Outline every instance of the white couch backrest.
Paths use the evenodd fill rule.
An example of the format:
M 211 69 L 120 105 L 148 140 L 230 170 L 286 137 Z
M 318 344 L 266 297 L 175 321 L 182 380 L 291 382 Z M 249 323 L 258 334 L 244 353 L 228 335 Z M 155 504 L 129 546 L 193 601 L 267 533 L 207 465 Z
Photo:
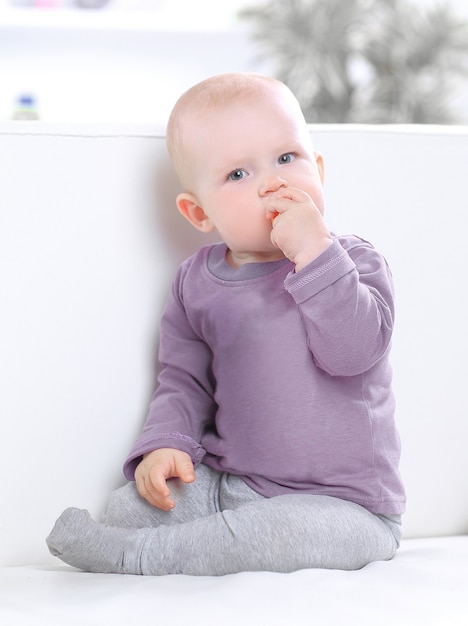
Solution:
M 206 241 L 177 214 L 174 201 L 178 186 L 168 160 L 162 129 L 142 127 L 68 126 L 18 122 L 0 125 L 0 252 L 1 256 L 0 419 L 0 468 L 4 484 L 0 514 L 0 564 L 34 563 L 50 559 L 43 541 L 55 519 L 65 506 L 86 507 L 99 516 L 109 491 L 122 483 L 121 466 L 130 446 L 142 425 L 155 380 L 159 317 L 171 279 L 179 263 Z M 403 444 L 402 471 L 408 490 L 408 511 L 405 518 L 405 536 L 449 535 L 468 531 L 468 464 L 467 323 L 468 317 L 465 238 L 467 215 L 468 130 L 463 128 L 318 126 L 311 128 L 316 146 L 326 158 L 327 218 L 334 232 L 353 232 L 373 242 L 387 257 L 395 277 L 398 313 L 393 354 L 398 421 Z

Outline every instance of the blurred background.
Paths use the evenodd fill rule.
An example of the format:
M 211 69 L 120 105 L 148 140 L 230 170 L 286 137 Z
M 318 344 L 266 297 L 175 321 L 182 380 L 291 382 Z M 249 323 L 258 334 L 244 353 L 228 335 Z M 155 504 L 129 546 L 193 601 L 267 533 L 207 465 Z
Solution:
M 210 75 L 230 71 L 257 71 L 274 75 L 288 84 L 298 96 L 308 121 L 336 123 L 411 123 L 468 124 L 468 0 L 83 0 L 0 0 L 0 121 L 15 119 L 39 119 L 52 122 L 164 123 L 177 97 L 192 84 Z

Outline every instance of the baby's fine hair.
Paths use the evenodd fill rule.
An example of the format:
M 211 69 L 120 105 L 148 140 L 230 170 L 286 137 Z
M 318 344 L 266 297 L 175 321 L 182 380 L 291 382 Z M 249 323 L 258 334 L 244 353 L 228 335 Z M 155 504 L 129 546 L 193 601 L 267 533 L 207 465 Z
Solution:
M 166 137 L 168 151 L 176 171 L 183 185 L 186 184 L 184 161 L 184 122 L 190 117 L 190 123 L 195 123 L 197 116 L 200 116 L 214 108 L 221 108 L 235 102 L 256 100 L 271 93 L 272 88 L 280 90 L 288 94 L 292 102 L 300 109 L 299 103 L 286 85 L 277 79 L 257 73 L 237 72 L 212 76 L 196 84 L 186 91 L 177 101 L 172 111 L 167 124 Z

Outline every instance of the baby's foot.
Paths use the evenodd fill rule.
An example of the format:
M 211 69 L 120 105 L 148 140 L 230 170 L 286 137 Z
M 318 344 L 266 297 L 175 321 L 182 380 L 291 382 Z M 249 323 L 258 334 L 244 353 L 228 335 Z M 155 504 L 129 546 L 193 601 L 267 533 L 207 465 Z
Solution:
M 132 541 L 132 536 L 136 531 L 129 529 L 114 528 L 105 526 L 94 521 L 87 511 L 74 508 L 70 508 L 65 510 L 56 522 L 46 541 L 52 555 L 56 556 L 69 565 L 91 572 L 110 573 L 138 573 L 134 564 L 139 562 L 135 555 L 139 541 Z

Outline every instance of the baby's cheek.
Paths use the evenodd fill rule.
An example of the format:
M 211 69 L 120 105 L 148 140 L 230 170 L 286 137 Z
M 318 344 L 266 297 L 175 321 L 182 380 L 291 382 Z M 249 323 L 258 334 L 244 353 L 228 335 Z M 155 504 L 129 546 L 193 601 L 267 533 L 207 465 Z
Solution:
M 239 237 L 245 238 L 252 235 L 255 231 L 258 231 L 258 227 L 261 226 L 263 230 L 265 227 L 269 228 L 269 222 L 265 219 L 257 225 L 255 224 L 253 220 L 240 217 L 232 227 L 232 233 Z

